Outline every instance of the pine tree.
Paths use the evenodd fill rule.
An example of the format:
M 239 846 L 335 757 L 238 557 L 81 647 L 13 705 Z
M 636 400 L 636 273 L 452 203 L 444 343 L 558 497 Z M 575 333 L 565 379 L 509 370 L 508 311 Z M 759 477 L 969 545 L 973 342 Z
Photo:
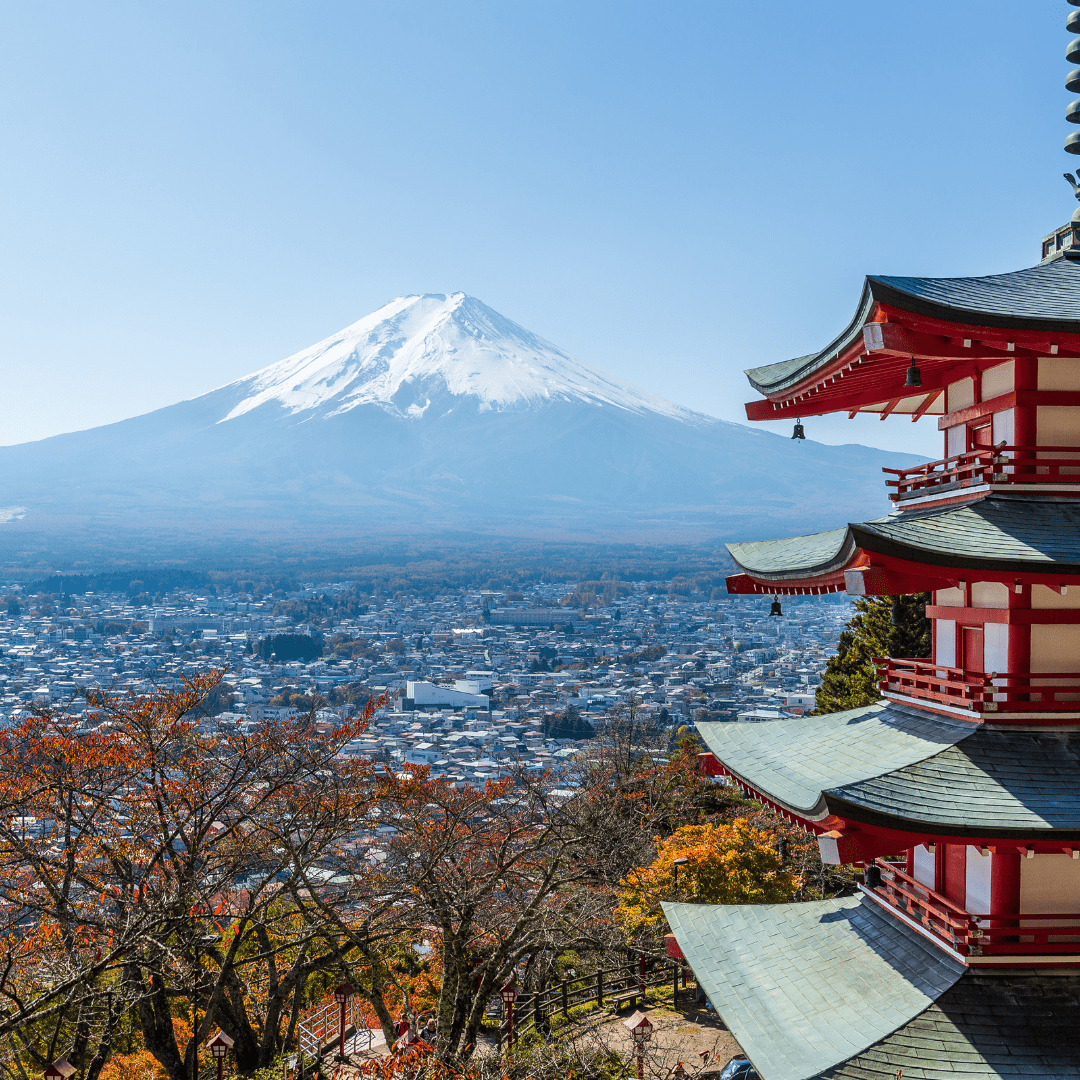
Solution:
M 880 698 L 873 657 L 928 658 L 931 653 L 931 623 L 925 616 L 925 606 L 931 601 L 928 592 L 901 596 L 862 598 L 853 602 L 856 612 L 840 635 L 837 653 L 828 663 L 816 696 L 815 715 L 857 708 L 872 704 Z

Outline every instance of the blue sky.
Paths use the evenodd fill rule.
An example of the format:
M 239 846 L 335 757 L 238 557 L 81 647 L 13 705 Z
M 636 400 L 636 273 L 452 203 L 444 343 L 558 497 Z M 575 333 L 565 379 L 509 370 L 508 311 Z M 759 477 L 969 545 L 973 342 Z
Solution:
M 4 392 L 0 444 L 108 422 L 198 394 L 305 347 L 402 293 L 465 291 L 589 362 L 694 408 L 737 421 L 750 394 L 741 369 L 816 350 L 849 320 L 866 273 L 958 275 L 1007 271 L 1037 262 L 1039 237 L 1067 219 L 1075 204 L 1060 174 L 1075 161 L 1063 153 L 1066 0 L 909 0 L 904 5 L 833 0 L 810 7 L 721 0 L 708 3 L 474 0 L 434 2 L 118 4 L 0 4 L 0 47 L 0 370 Z M 940 448 L 934 422 L 896 420 L 808 420 L 809 436 L 934 453 Z

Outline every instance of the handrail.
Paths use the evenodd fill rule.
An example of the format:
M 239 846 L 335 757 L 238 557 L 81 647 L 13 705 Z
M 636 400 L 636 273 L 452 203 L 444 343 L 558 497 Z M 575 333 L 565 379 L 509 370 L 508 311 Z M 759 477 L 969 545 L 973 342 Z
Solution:
M 341 1037 L 341 1005 L 336 1002 L 328 1002 L 307 1015 L 297 1023 L 297 1040 L 300 1054 L 318 1058 L 326 1045 Z M 362 999 L 354 993 L 346 1004 L 345 1025 L 346 1031 L 350 1026 L 359 1032 L 360 1027 Z
M 896 476 L 896 480 L 886 480 L 886 486 L 898 489 L 888 497 L 895 501 L 926 494 L 938 489 L 1004 484 L 1065 484 L 1080 486 L 1080 447 L 1017 446 L 1002 444 L 994 447 L 979 448 L 906 469 L 882 468 L 883 472 Z
M 919 923 L 943 943 L 963 955 L 982 956 L 1005 955 L 1026 955 L 1035 953 L 1080 955 L 1080 913 L 1041 913 L 981 914 L 968 912 L 902 870 L 895 863 L 879 858 L 874 861 L 881 874 L 881 884 L 864 887 L 886 903 Z
M 996 712 L 1080 712 L 1080 672 L 980 672 L 941 665 L 931 660 L 910 658 L 874 658 L 879 688 L 882 692 L 964 708 L 975 713 Z
M 568 1017 L 569 1008 L 587 1001 L 595 1001 L 601 1007 L 605 999 L 633 990 L 641 990 L 640 953 L 637 958 L 570 979 L 565 979 L 542 991 L 520 993 L 514 1006 L 514 1038 L 536 1029 L 538 1019 L 542 1025 L 553 1011 L 561 1011 L 564 1017 Z M 645 987 L 662 985 L 676 980 L 681 969 L 684 973 L 684 986 L 686 966 L 664 954 L 645 954 L 648 964 L 644 979 Z M 507 1016 L 502 1016 L 499 1025 L 499 1043 L 504 1044 L 507 1034 Z

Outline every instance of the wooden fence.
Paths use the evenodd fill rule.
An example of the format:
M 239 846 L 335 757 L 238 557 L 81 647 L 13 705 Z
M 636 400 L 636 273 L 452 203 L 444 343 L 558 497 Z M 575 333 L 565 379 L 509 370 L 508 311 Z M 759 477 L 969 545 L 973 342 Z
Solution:
M 520 991 L 513 1007 L 513 1036 L 515 1041 L 522 1035 L 535 1031 L 546 1035 L 549 1030 L 550 1016 L 557 1014 L 568 1020 L 570 1009 L 580 1004 L 595 1003 L 599 1008 L 609 1001 L 617 1009 L 631 1005 L 642 1006 L 646 989 L 667 984 L 672 987 L 676 1005 L 681 984 L 685 989 L 689 970 L 685 963 L 664 955 L 638 953 L 633 957 L 586 975 L 576 975 L 535 991 Z M 499 1025 L 499 1045 L 505 1045 L 508 1036 L 509 1016 L 497 997 L 492 1003 L 501 1017 Z

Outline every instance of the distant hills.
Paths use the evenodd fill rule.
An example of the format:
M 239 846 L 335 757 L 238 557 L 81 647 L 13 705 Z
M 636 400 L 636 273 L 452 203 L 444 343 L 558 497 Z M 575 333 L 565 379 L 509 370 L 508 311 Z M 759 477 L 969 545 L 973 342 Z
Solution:
M 749 539 L 829 528 L 888 509 L 880 466 L 907 466 L 920 459 L 859 446 L 803 443 L 690 411 L 592 368 L 465 294 L 401 296 L 365 318 L 297 354 L 207 394 L 119 423 L 0 449 L 0 538 L 29 533 L 83 533 L 121 546 L 127 537 L 166 532 L 190 536 L 335 538 L 337 542 L 445 531 L 556 538 L 619 540 Z

